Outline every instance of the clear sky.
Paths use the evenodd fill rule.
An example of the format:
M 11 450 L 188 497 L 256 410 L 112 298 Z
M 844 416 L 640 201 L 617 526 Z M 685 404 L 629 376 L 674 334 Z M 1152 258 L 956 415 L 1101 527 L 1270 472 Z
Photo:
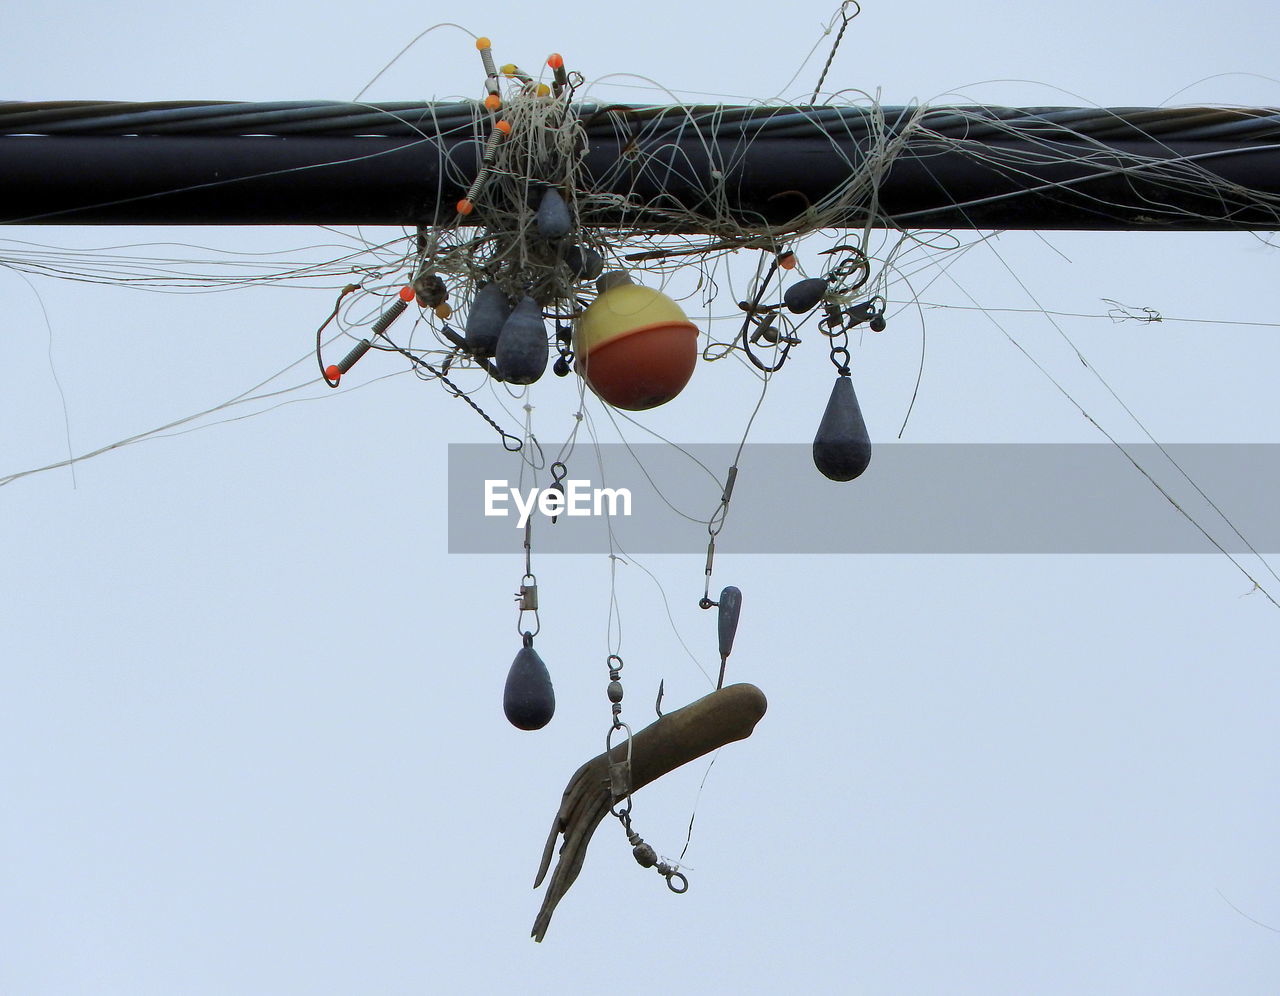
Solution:
M 664 854 L 678 855 L 697 799 L 683 898 L 637 867 L 614 820 L 603 825 L 542 946 L 527 937 L 542 895 L 529 887 L 565 782 L 604 745 L 609 561 L 604 554 L 535 560 L 544 605 L 538 647 L 556 681 L 557 717 L 539 734 L 515 732 L 501 716 L 501 686 L 519 643 L 511 597 L 524 570 L 514 529 L 509 555 L 447 554 L 446 444 L 495 439 L 473 412 L 376 355 L 337 393 L 318 386 L 199 422 L 207 429 L 138 444 L 0 489 L 0 991 L 7 993 L 413 993 L 437 991 L 713 991 L 1274 993 L 1280 980 L 1276 610 L 1224 556 L 737 556 L 731 515 L 713 584 L 741 587 L 745 602 L 729 677 L 760 685 L 771 705 L 752 739 L 722 751 L 699 796 L 700 762 L 636 795 L 636 828 Z M 920 396 L 902 439 L 917 442 L 1098 442 L 1098 433 L 1005 336 L 1014 337 L 1117 439 L 1144 438 L 1036 308 L 1105 316 L 1109 299 L 1204 323 L 1062 319 L 1061 328 L 1161 442 L 1280 442 L 1280 337 L 1273 323 L 1276 250 L 1250 234 L 1023 234 L 971 249 L 918 299 L 989 310 L 908 309 L 854 349 L 855 378 L 873 441 L 898 435 L 928 334 Z M 332 289 L 273 287 L 163 294 L 3 271 L 0 477 L 87 451 L 217 405 L 303 358 L 279 387 L 311 377 L 310 340 L 334 301 Z M 1002 9 L 871 1 L 849 30 L 825 87 L 879 93 L 881 100 L 1051 105 L 1280 104 L 1274 65 L 1275 10 L 1263 4 L 1024 3 Z M 0 46 L 3 99 L 348 99 L 444 9 L 382 0 L 332 11 L 296 4 L 51 3 L 11 10 Z M 654 3 L 561 9 L 503 2 L 448 12 L 493 41 L 498 61 L 534 65 L 558 50 L 615 102 L 807 99 L 827 52 L 830 4 Z M 679 639 L 715 674 L 714 617 L 701 611 L 703 556 L 646 557 L 617 568 L 628 720 L 644 725 L 660 679 L 672 708 L 709 690 Z M 39 242 L 67 250 L 156 243 L 129 256 L 251 262 L 310 245 L 313 258 L 396 237 L 397 231 L 49 228 L 0 230 L 0 262 Z M 756 401 L 756 382 L 738 366 L 708 364 L 677 401 L 643 418 L 677 442 L 736 442 Z M 481 95 L 481 71 L 469 36 L 449 27 L 424 38 L 364 96 L 371 101 Z M 751 439 L 807 443 L 833 376 L 815 340 L 773 382 Z M 560 441 L 573 423 L 573 384 L 549 377 L 531 391 L 540 439 Z M 832 533 L 875 529 L 831 486 Z M 482 402 L 511 421 L 521 402 L 488 394 Z M 743 466 L 739 490 L 769 478 L 769 467 Z

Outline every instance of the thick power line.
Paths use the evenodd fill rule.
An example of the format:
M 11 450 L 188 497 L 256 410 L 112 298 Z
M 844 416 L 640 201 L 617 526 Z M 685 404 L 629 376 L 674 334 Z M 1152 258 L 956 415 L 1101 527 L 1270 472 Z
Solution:
M 704 231 L 709 210 L 723 225 L 753 231 L 786 224 L 817 204 L 823 223 L 835 227 L 1214 230 L 1280 228 L 1280 110 L 1236 108 L 762 107 L 704 106 L 655 107 L 571 105 L 585 136 L 575 174 L 580 190 L 602 196 L 586 202 L 582 223 L 677 232 Z M 91 224 L 336 224 L 435 225 L 456 220 L 456 203 L 477 173 L 488 124 L 475 104 L 213 103 L 0 103 L 0 223 Z M 850 193 L 849 180 L 867 174 L 871 182 Z M 471 223 L 484 223 L 482 203 Z

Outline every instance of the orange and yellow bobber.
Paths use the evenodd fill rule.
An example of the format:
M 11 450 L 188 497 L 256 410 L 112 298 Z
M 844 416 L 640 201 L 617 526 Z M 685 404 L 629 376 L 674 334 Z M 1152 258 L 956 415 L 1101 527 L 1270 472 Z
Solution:
M 575 369 L 598 396 L 607 403 L 623 410 L 638 411 L 657 407 L 675 398 L 691 378 L 698 356 L 698 329 L 671 298 L 656 290 L 633 283 L 625 271 L 605 273 L 599 280 L 600 293 L 577 320 L 574 339 Z

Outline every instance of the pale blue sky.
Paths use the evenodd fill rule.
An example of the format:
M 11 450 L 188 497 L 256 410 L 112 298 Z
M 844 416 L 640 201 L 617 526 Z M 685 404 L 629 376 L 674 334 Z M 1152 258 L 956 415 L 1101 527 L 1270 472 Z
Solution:
M 443 392 L 375 356 L 352 372 L 353 392 L 302 391 L 316 400 L 104 456 L 0 489 L 0 799 L 0 991 L 16 993 L 333 993 L 525 990 L 713 991 L 1274 993 L 1280 975 L 1280 938 L 1231 908 L 1279 929 L 1276 611 L 1224 557 L 718 557 L 714 584 L 741 587 L 745 605 L 729 675 L 760 685 L 771 704 L 754 737 L 721 753 L 698 803 L 685 897 L 636 867 L 613 820 L 603 825 L 542 946 L 527 938 L 541 895 L 530 888 L 545 835 L 570 773 L 604 746 L 608 560 L 603 556 L 535 560 L 544 606 L 539 648 L 556 681 L 558 715 L 540 734 L 514 732 L 501 717 L 501 685 L 518 644 L 511 598 L 523 570 L 515 537 L 509 557 L 446 555 L 445 444 L 491 441 L 491 430 Z M 1248 75 L 1273 68 L 1275 12 L 1267 5 L 1086 3 L 1025 3 L 993 14 L 957 5 L 871 3 L 851 28 L 826 86 L 880 92 L 885 104 L 937 97 L 1014 104 L 1280 103 L 1280 82 Z M 273 287 L 176 296 L 36 278 L 51 330 L 29 285 L 3 270 L 5 343 L 0 476 L 65 456 L 64 392 L 72 446 L 79 453 L 220 403 L 304 356 L 333 293 Z M 347 99 L 438 12 L 379 0 L 348 10 L 231 2 L 215 5 L 46 3 L 11 12 L 0 48 L 4 99 Z M 808 96 L 827 47 L 790 83 L 832 8 L 654 3 L 621 11 L 504 4 L 449 13 L 493 40 L 498 61 L 534 65 L 554 49 L 590 78 L 639 73 L 691 100 Z M 1184 318 L 1274 322 L 1275 251 L 1249 235 L 1006 235 L 994 247 L 1045 308 L 1103 314 L 1107 297 Z M 1062 328 L 1163 442 L 1280 442 L 1275 327 L 1074 320 Z M 909 441 L 1097 442 L 1095 431 L 979 311 L 926 310 L 929 350 Z M 703 694 L 707 682 L 681 650 L 653 581 L 631 565 L 618 570 L 629 720 L 646 723 L 660 678 L 672 706 Z M 916 379 L 921 323 L 905 314 L 854 351 L 856 383 L 874 442 L 895 436 Z M 685 395 L 647 420 L 680 441 L 736 441 L 755 400 L 751 378 L 721 363 L 700 368 Z M 468 36 L 448 28 L 426 38 L 365 96 L 377 101 L 480 94 L 480 66 Z M 314 230 L 19 229 L 0 237 L 74 247 L 186 241 L 246 254 L 333 241 Z M 805 442 L 815 430 L 833 373 L 814 341 L 775 380 L 752 439 Z M 1114 436 L 1141 438 L 1040 315 L 994 314 Z M 714 618 L 698 611 L 703 558 L 649 557 L 682 636 L 708 670 L 716 665 Z M 705 766 L 693 765 L 636 796 L 636 828 L 663 853 L 678 854 Z M 989 248 L 976 248 L 949 271 L 985 308 L 1034 308 Z M 532 394 L 543 440 L 561 438 L 573 421 L 571 383 L 547 377 Z M 666 101 L 649 83 L 599 91 L 609 101 Z M 873 529 L 842 514 L 833 488 L 832 529 Z M 966 303 L 944 279 L 922 299 Z M 769 470 L 744 466 L 739 489 Z

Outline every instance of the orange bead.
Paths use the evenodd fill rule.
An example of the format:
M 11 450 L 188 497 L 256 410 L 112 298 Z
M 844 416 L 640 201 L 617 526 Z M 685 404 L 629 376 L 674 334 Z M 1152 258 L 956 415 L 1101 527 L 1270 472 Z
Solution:
M 496 111 L 502 107 L 502 100 L 495 94 L 489 94 L 484 101 L 484 106 L 491 111 Z
M 547 66 L 553 69 L 559 69 L 563 67 L 564 63 L 563 57 L 558 53 L 552 53 L 547 59 Z
M 407 286 L 402 287 L 398 293 L 399 299 L 404 302 L 407 303 L 414 300 L 416 296 L 416 293 L 412 287 L 405 285 Z
M 509 135 L 512 130 L 512 126 L 510 122 L 504 119 L 497 122 L 495 126 L 497 130 L 501 131 L 505 135 Z
M 797 264 L 797 259 L 794 252 L 786 251 L 778 256 L 778 265 L 785 270 L 793 270 Z
M 458 201 L 456 207 L 458 213 L 462 215 L 470 215 L 474 209 L 474 204 L 469 200 L 464 198 Z
M 330 365 L 325 370 L 325 377 L 332 383 L 338 383 L 341 378 L 341 371 L 337 365 Z
M 491 48 L 491 40 L 487 37 L 480 37 L 476 39 L 475 46 L 477 49 L 482 51 Z

